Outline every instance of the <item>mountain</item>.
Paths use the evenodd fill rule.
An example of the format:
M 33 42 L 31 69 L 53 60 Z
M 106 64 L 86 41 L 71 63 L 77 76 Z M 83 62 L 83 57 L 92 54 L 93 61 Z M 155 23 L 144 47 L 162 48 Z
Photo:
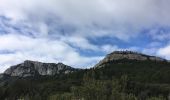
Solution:
M 135 61 L 133 60 L 140 61 L 154 61 L 159 62 L 166 61 L 168 60 L 159 57 L 146 55 L 141 53 L 129 51 L 115 51 L 109 54 L 101 61 L 95 66 L 95 68 L 99 68 L 104 66 L 104 64 L 105 64 L 116 61 L 124 60 L 128 60 Z
M 169 78 L 167 77 L 170 77 L 170 63 L 165 59 L 159 57 L 153 56 L 148 55 L 140 53 L 129 51 L 116 51 L 109 54 L 102 60 L 97 64 L 96 64 L 94 68 L 97 73 L 101 73 L 106 77 L 111 79 L 113 76 L 119 78 L 123 75 L 127 75 L 132 81 L 138 82 L 151 83 L 155 83 L 159 84 L 160 83 L 169 84 L 170 82 Z
M 4 74 L 11 76 L 26 77 L 38 75 L 51 75 L 62 74 L 66 74 L 79 70 L 74 68 L 73 68 L 69 66 L 65 65 L 61 63 L 56 64 L 54 63 L 45 63 L 34 61 L 27 60 L 22 63 L 14 66 L 12 66 L 5 71 Z
M 27 77 L 33 76 L 37 75 L 44 76 L 48 75 L 51 76 L 59 74 L 66 74 L 71 73 L 75 71 L 77 71 L 80 69 L 73 68 L 69 66 L 62 63 L 54 64 L 56 63 L 42 63 L 42 62 L 26 60 L 22 63 L 17 65 L 12 66 L 5 71 L 4 74 L 10 76 Z M 159 57 L 153 56 L 151 56 L 135 52 L 129 51 L 115 51 L 109 54 L 102 60 L 97 64 L 96 64 L 94 68 L 100 68 L 105 66 L 110 63 L 115 63 L 115 64 L 121 61 L 129 61 L 127 62 L 134 61 L 147 61 L 162 62 L 166 62 L 168 61 L 164 59 Z
M 165 59 L 158 57 L 130 51 L 115 51 L 105 56 L 106 57 L 94 66 L 94 68 L 86 69 L 78 69 L 65 65 L 61 63 L 56 64 L 52 63 L 44 63 L 35 61 L 31 61 L 27 60 L 20 64 L 12 66 L 8 69 L 2 74 L 0 76 L 0 100 L 16 100 L 20 99 L 29 100 L 170 100 L 170 78 L 169 80 L 170 74 L 170 62 Z

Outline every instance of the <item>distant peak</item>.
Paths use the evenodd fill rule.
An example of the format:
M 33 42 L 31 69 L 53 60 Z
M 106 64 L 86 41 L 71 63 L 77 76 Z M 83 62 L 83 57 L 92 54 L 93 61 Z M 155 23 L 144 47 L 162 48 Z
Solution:
M 37 61 L 30 60 L 26 60 L 23 62 L 35 62 Z
M 33 62 L 30 60 L 25 60 L 24 63 L 27 62 Z
M 61 65 L 66 65 L 60 62 L 56 64 Z
M 48 76 L 59 74 L 65 74 L 70 73 L 77 70 L 78 69 L 73 68 L 62 63 L 54 64 L 56 63 L 45 63 L 36 61 L 26 60 L 22 63 L 14 66 L 12 66 L 5 71 L 4 74 L 11 76 L 27 77 L 29 76 L 42 75 L 42 76 L 45 75 L 50 75 Z
M 35 62 L 42 63 L 42 62 L 30 60 L 25 60 L 24 63 L 34 63 Z
M 145 55 L 143 54 L 138 52 L 125 50 L 126 51 L 114 51 L 111 53 L 109 54 L 138 54 Z
M 127 60 L 128 62 L 128 60 L 143 61 L 149 60 L 150 61 L 168 61 L 164 59 L 159 57 L 153 56 L 148 55 L 137 52 L 131 51 L 115 51 L 109 54 L 94 67 L 96 67 L 100 66 L 106 63 L 109 63 L 114 61 Z

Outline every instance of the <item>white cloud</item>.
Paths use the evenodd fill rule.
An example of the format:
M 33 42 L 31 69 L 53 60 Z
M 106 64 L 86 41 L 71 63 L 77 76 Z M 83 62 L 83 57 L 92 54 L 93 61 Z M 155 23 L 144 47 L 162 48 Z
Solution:
M 168 45 L 164 47 L 159 49 L 157 52 L 157 54 L 167 59 L 170 59 L 170 45 Z
M 0 65 L 5 67 L 8 65 L 16 64 L 23 61 L 28 59 L 31 60 L 36 60 L 46 62 L 53 62 L 57 63 L 58 62 L 62 62 L 66 64 L 70 65 L 74 67 L 83 67 L 85 68 L 91 66 L 99 60 L 102 58 L 100 57 L 88 57 L 82 56 L 73 48 L 64 42 L 56 40 L 52 41 L 46 38 L 36 38 L 27 37 L 22 35 L 18 35 L 8 34 L 9 35 L 4 35 L 0 36 L 0 51 L 10 51 L 8 55 L 8 53 L 2 54 L 0 54 Z M 0 70 L 0 72 L 4 71 L 4 68 Z
M 77 36 L 71 36 L 69 37 L 61 37 L 61 41 L 63 41 L 69 44 L 71 44 L 71 45 L 76 47 L 77 48 L 84 50 L 90 50 L 98 52 L 97 51 L 108 53 L 112 52 L 119 49 L 116 45 L 107 44 L 101 45 L 96 45 L 89 42 L 89 40 L 83 37 Z
M 1 14 L 10 17 L 14 20 L 27 20 L 31 21 L 35 24 L 36 23 L 46 23 L 43 21 L 52 18 L 56 20 L 59 19 L 63 25 L 70 25 L 76 28 L 76 33 L 84 35 L 89 37 L 98 36 L 114 36 L 122 40 L 126 40 L 137 35 L 143 28 L 147 28 L 151 27 L 156 24 L 162 26 L 170 26 L 170 22 L 169 18 L 170 16 L 169 11 L 169 7 L 170 1 L 166 0 L 125 0 L 127 1 L 121 0 L 87 0 L 83 1 L 77 0 L 36 0 L 0 0 L 0 8 Z M 60 23 L 55 23 L 58 24 Z
M 107 52 L 105 53 L 110 53 L 114 51 L 120 49 L 116 46 L 108 45 L 103 45 L 102 47 L 101 45 L 101 50 Z
M 93 44 L 92 44 L 87 40 L 89 39 L 83 38 L 85 37 L 75 36 L 65 37 L 61 36 L 61 41 L 65 41 L 67 43 L 72 45 L 81 49 L 88 50 L 99 50 L 97 46 Z
M 165 28 L 166 29 L 153 28 L 155 29 L 150 30 L 150 32 L 148 34 L 155 40 L 163 41 L 164 40 L 169 40 L 170 38 L 170 30 Z
M 170 5 L 170 1 L 168 0 L 106 0 L 86 0 L 82 1 L 78 0 L 0 0 L 0 15 L 11 19 L 6 22 L 0 22 L 1 25 L 4 30 L 7 30 L 7 34 L 3 35 L 0 35 L 0 51 L 9 51 L 14 53 L 6 54 L 0 54 L 0 66 L 7 66 L 18 63 L 26 59 L 43 61 L 48 62 L 52 62 L 61 61 L 66 64 L 71 65 L 78 67 L 87 66 L 92 65 L 102 57 L 86 57 L 81 55 L 73 46 L 85 50 L 101 51 L 106 53 L 110 52 L 114 50 L 121 50 L 118 46 L 109 44 L 99 45 L 92 44 L 88 39 L 89 38 L 104 37 L 102 36 L 111 37 L 115 37 L 121 40 L 127 41 L 135 37 L 139 34 L 141 30 L 151 28 L 156 25 L 163 27 L 165 26 L 170 27 Z M 159 50 L 158 54 L 165 56 L 169 54 L 169 47 L 166 47 Z M 158 36 L 160 40 L 167 37 L 166 32 L 162 37 Z M 138 50 L 139 48 L 135 47 L 131 47 L 130 50 Z M 19 28 L 18 30 L 12 28 L 13 26 Z M 2 73 L 5 67 L 0 70 Z M 7 25 L 11 25 L 12 27 L 6 26 Z M 154 35 L 155 39 L 156 37 L 155 33 Z M 148 53 L 148 50 L 144 51 Z M 162 54 L 161 51 L 165 51 Z M 32 37 L 29 35 L 32 34 Z
M 158 48 L 152 47 L 148 47 L 150 48 L 145 48 L 141 51 L 145 54 L 151 55 L 154 56 L 152 55 L 159 56 L 161 55 L 159 55 L 157 54 Z M 163 56 L 161 56 L 161 57 L 162 57 Z

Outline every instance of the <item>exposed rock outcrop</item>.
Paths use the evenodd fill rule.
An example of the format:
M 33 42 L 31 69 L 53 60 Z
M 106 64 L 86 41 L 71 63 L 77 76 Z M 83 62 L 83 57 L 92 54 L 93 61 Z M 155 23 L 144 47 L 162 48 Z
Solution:
M 97 64 L 96 63 L 95 68 L 99 68 L 104 66 L 103 65 L 104 63 L 108 63 L 114 61 L 122 60 L 125 59 L 129 60 L 144 61 L 148 60 L 153 61 L 167 61 L 164 59 L 159 57 L 151 56 L 140 53 L 129 51 L 115 51 L 109 54 L 102 60 Z
M 56 64 L 54 63 L 44 63 L 35 61 L 31 61 L 27 60 L 22 63 L 14 66 L 12 66 L 5 71 L 4 74 L 11 76 L 14 76 L 25 77 L 39 75 L 49 75 L 64 74 L 70 73 L 77 70 L 77 69 L 71 67 L 63 64 L 61 63 Z

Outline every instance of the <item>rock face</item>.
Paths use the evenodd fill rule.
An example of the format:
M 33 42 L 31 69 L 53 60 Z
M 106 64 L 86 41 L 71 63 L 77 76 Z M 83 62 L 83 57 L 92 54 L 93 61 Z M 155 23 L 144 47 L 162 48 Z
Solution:
M 166 60 L 159 57 L 152 56 L 146 55 L 140 53 L 129 51 L 116 51 L 112 52 L 111 54 L 109 54 L 101 61 L 96 65 L 95 64 L 95 68 L 99 68 L 104 66 L 101 66 L 106 63 L 113 62 L 111 61 L 116 61 L 125 59 L 130 60 L 144 61 L 148 60 L 153 61 L 166 61 Z
M 24 61 L 23 63 L 13 66 L 12 66 L 3 73 L 10 76 L 14 76 L 25 77 L 39 75 L 49 75 L 64 74 L 70 73 L 77 70 L 78 69 L 75 69 L 69 66 L 65 65 L 61 63 L 56 64 L 54 63 L 44 63 L 33 61 L 32 61 L 26 60 L 28 61 Z

